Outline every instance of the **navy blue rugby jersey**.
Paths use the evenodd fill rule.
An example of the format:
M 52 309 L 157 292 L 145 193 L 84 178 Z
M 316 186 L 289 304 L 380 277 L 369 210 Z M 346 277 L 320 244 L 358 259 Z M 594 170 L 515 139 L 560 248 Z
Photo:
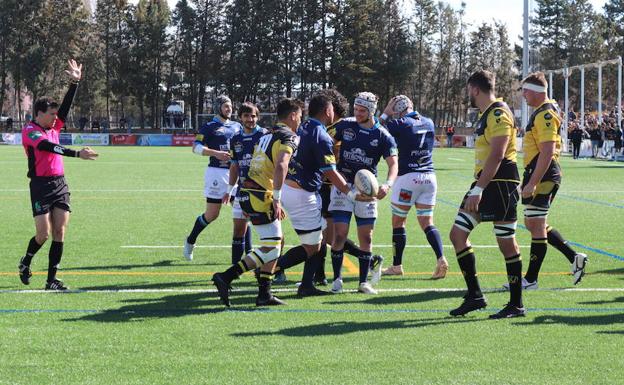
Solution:
M 435 132 L 433 120 L 418 114 L 417 112 L 412 112 L 399 119 L 392 119 L 386 122 L 386 126 L 391 135 L 394 137 L 398 145 L 398 158 L 399 170 L 398 175 L 403 175 L 412 172 L 433 172 L 434 170 L 432 155 L 435 139 Z
M 235 135 L 230 140 L 230 148 L 231 162 L 239 165 L 239 184 L 243 182 L 247 177 L 255 146 L 263 135 L 268 131 L 262 127 L 256 126 L 250 134 L 245 133 L 244 129 Z
M 296 182 L 304 189 L 311 192 L 319 191 L 322 184 L 322 172 L 336 168 L 336 160 L 333 151 L 333 140 L 327 132 L 327 128 L 318 120 L 310 118 L 299 127 L 297 131 L 299 138 L 299 143 L 298 148 L 290 160 L 287 178 Z
M 214 150 L 229 152 L 230 150 L 230 139 L 240 131 L 243 129 L 239 122 L 229 121 L 225 123 L 222 122 L 215 116 L 212 121 L 208 122 L 201 127 L 198 134 L 196 136 L 194 145 L 199 144 Z M 215 157 L 210 157 L 209 166 L 210 167 L 222 168 L 229 169 L 229 161 L 221 161 Z
M 355 174 L 361 169 L 367 169 L 377 176 L 377 166 L 381 158 L 385 158 L 397 155 L 397 146 L 395 140 L 385 128 L 376 120 L 375 125 L 370 129 L 363 128 L 356 122 L 355 118 L 346 118 L 337 123 L 332 131 L 335 140 L 341 142 L 339 157 L 337 168 L 349 183 L 353 183 Z

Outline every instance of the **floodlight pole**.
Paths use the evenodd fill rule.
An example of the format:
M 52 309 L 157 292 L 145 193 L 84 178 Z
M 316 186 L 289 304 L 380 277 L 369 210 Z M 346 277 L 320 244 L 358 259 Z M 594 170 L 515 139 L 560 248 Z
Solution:
M 569 71 L 568 67 L 563 69 L 564 82 L 565 104 L 565 112 L 564 129 L 562 134 L 566 133 L 565 134 L 566 139 L 567 137 L 569 122 Z M 562 140 L 563 150 L 565 152 L 567 152 L 567 140 Z
M 522 75 L 523 79 L 528 75 L 529 59 L 529 0 L 524 0 L 524 8 L 523 43 L 523 56 Z M 526 127 L 528 119 L 528 107 L 525 99 L 521 97 L 522 101 L 521 110 L 521 122 L 523 130 Z
M 580 121 L 581 129 L 584 129 L 585 123 L 585 102 L 584 98 L 585 92 L 585 68 L 586 67 L 582 66 L 580 68 L 581 72 L 580 103 L 580 116 L 581 120 Z
M 598 69 L 598 119 L 600 124 L 602 124 L 602 64 L 599 64 Z
M 552 101 L 553 95 L 553 73 L 551 72 L 549 72 L 549 79 L 548 83 L 549 93 L 549 99 L 551 99 Z
M 620 55 L 618 58 L 618 114 L 618 128 L 621 129 L 622 127 L 622 58 Z

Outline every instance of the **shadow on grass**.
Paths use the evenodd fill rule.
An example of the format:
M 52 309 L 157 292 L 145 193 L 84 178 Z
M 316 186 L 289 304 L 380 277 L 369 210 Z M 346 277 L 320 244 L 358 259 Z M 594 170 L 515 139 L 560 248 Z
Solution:
M 615 269 L 611 269 L 596 271 L 591 274 L 598 274 L 617 275 L 624 275 L 624 268 L 617 268 Z M 621 277 L 621 279 L 624 279 L 624 277 Z
M 560 324 L 571 326 L 624 326 L 624 314 L 602 314 L 598 315 L 585 316 L 557 315 L 547 315 L 535 317 L 532 322 L 525 322 L 515 323 L 515 325 L 525 326 L 530 325 L 537 325 Z M 624 334 L 624 331 L 601 330 L 596 332 L 603 334 Z
M 168 260 L 160 261 L 150 264 L 136 264 L 114 265 L 89 266 L 66 268 L 61 269 L 67 271 L 80 271 L 85 270 L 89 271 L 106 270 L 130 270 L 140 268 L 167 267 L 176 267 L 199 266 L 218 266 L 223 264 L 217 263 L 213 263 L 209 262 L 205 263 L 187 263 L 181 260 L 178 259 L 174 260 Z
M 363 322 L 346 321 L 342 322 L 332 322 L 294 327 L 281 329 L 277 331 L 269 332 L 253 332 L 233 333 L 232 336 L 237 337 L 280 336 L 294 337 L 315 336 L 330 336 L 350 334 L 352 333 L 393 329 L 412 329 L 430 326 L 440 326 L 452 324 L 474 323 L 488 320 L 484 318 L 459 318 L 445 317 L 443 318 L 435 318 L 415 319 L 395 321 Z
M 590 305 L 600 305 L 605 304 L 620 303 L 624 303 L 624 296 L 616 298 L 610 300 L 590 301 L 583 302 L 579 302 L 579 304 Z
M 160 282 L 158 283 L 145 281 L 128 284 L 116 284 L 93 286 L 80 287 L 80 290 L 147 290 L 170 289 L 187 289 L 191 288 L 198 289 L 205 289 L 207 290 L 212 288 L 212 283 L 208 279 L 204 280 L 183 281 L 167 282 Z
M 72 322 L 87 321 L 109 323 L 135 322 L 152 319 L 173 318 L 184 317 L 190 315 L 199 315 L 225 312 L 226 310 L 215 293 L 193 293 L 192 294 L 174 295 L 150 299 L 143 298 L 139 299 L 130 299 L 122 301 L 125 305 L 115 309 L 107 309 L 75 318 L 65 319 L 64 322 Z M 239 310 L 249 310 L 255 308 L 255 294 L 244 296 L 236 296 L 233 302 L 237 305 L 246 305 L 250 309 L 236 309 Z
M 414 303 L 426 302 L 434 300 L 453 298 L 461 299 L 463 294 L 459 292 L 450 292 L 452 291 L 445 292 L 427 291 L 425 292 L 412 293 L 401 295 L 396 295 L 388 296 L 384 294 L 383 296 L 375 296 L 363 298 L 362 296 L 358 296 L 352 300 L 332 301 L 324 302 L 324 304 L 332 305 L 355 304 L 386 305 L 390 305 Z

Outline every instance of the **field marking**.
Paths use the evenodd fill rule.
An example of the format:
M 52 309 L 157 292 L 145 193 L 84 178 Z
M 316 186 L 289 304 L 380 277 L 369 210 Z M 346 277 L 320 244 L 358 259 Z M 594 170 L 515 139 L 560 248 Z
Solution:
M 89 276 L 183 276 L 187 275 L 194 276 L 210 276 L 216 273 L 203 271 L 197 272 L 167 272 L 163 271 L 155 272 L 136 271 L 138 272 L 122 271 L 60 271 L 58 275 Z M 359 274 L 359 268 L 349 260 L 351 267 L 343 274 L 347 276 L 355 276 Z M 555 276 L 571 275 L 571 272 L 540 272 L 540 275 Z M 419 276 L 423 275 L 428 276 L 432 274 L 431 272 L 405 272 L 404 276 Z M 478 275 L 506 276 L 507 272 L 479 272 Z M 0 276 L 17 276 L 18 272 L 0 272 Z M 302 271 L 286 271 L 285 274 L 290 275 L 301 275 Z M 450 271 L 446 275 L 455 276 L 461 276 L 461 272 L 456 272 Z M 44 271 L 32 272 L 33 275 L 38 275 L 43 276 L 48 274 Z M 619 273 L 586 273 L 589 275 L 599 274 L 614 275 L 619 275 Z M 346 268 L 347 263 L 344 264 Z
M 170 248 L 179 249 L 184 247 L 180 245 L 123 245 L 119 248 L 132 249 L 172 249 Z M 225 248 L 229 249 L 232 245 L 196 245 L 195 248 L 212 248 L 216 249 Z M 406 245 L 405 248 L 431 248 L 431 245 Z M 498 245 L 472 245 L 473 248 L 498 248 Z M 372 248 L 392 248 L 394 245 L 384 244 L 374 244 Z M 299 245 L 286 245 L 283 247 L 290 248 L 295 247 Z M 453 248 L 453 245 L 443 245 L 443 247 L 448 248 Z M 525 245 L 520 245 L 520 247 L 524 248 L 528 248 L 531 246 Z
M 450 160 L 463 162 L 468 160 L 469 159 L 465 159 L 457 158 L 449 157 L 446 159 Z
M 346 274 L 350 275 L 354 275 L 359 274 L 359 267 L 354 264 L 347 255 L 344 259 L 343 257 L 343 266 L 346 270 Z
M 89 290 L 76 289 L 68 290 L 64 292 L 52 291 L 40 289 L 2 289 L 0 294 L 85 294 L 121 294 L 126 293 L 131 294 L 135 293 L 139 294 L 154 293 L 198 293 L 217 294 L 217 289 L 87 289 Z M 401 293 L 454 292 L 463 293 L 467 290 L 464 288 L 392 288 L 388 289 L 376 289 L 381 293 Z M 550 292 L 569 292 L 573 293 L 578 292 L 624 292 L 624 288 L 540 288 L 535 291 Z M 279 293 L 286 293 L 297 292 L 297 287 L 291 288 L 272 288 L 272 292 Z M 481 291 L 485 293 L 489 293 L 508 292 L 505 289 L 489 288 L 485 288 Z M 242 293 L 257 293 L 257 289 L 238 289 L 234 288 L 231 292 Z M 343 293 L 357 293 L 357 289 L 344 289 Z

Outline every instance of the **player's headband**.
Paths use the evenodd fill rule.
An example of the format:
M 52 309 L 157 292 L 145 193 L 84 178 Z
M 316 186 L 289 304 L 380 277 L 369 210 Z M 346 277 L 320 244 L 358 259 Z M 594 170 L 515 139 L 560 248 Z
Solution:
M 540 93 L 546 93 L 547 91 L 547 86 L 539 85 L 531 83 L 526 83 L 526 82 L 522 84 L 522 89 L 524 90 L 528 90 Z

